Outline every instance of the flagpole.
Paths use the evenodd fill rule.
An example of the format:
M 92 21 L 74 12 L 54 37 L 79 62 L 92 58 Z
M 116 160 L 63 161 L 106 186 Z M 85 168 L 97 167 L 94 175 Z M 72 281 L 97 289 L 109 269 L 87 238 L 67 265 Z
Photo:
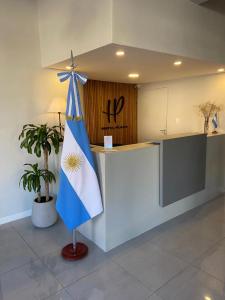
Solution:
M 69 244 L 64 247 L 61 252 L 62 257 L 66 260 L 72 261 L 79 260 L 85 257 L 88 253 L 88 248 L 84 243 L 78 242 L 77 243 L 76 229 L 73 229 L 72 234 L 72 243 Z M 74 59 L 73 52 L 71 49 L 71 71 L 74 72 L 76 66 L 74 62 Z
M 73 248 L 75 252 L 76 250 L 76 246 L 77 242 L 76 237 L 76 229 L 73 229 L 73 234 L 72 232 L 73 238 Z M 75 70 L 75 66 L 73 52 L 71 49 L 71 68 L 73 72 Z
M 73 234 L 72 232 L 73 238 L 73 248 L 75 252 L 76 250 L 76 245 L 77 241 L 76 236 L 76 229 L 73 229 Z

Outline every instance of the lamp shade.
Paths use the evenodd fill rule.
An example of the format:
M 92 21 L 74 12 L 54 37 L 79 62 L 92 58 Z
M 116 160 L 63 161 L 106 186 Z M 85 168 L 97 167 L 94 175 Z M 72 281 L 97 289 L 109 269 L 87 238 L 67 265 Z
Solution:
M 62 112 L 60 113 L 65 113 L 66 109 L 66 102 L 65 98 L 59 97 L 55 97 L 57 98 L 53 98 L 49 106 L 48 111 L 50 113 L 57 113 Z

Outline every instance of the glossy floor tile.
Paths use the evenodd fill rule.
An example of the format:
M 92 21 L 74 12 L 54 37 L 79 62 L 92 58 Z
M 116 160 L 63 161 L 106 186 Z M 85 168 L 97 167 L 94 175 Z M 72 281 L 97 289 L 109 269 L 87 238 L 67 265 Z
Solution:
M 208 203 L 174 219 L 106 253 L 78 233 L 78 240 L 84 241 L 89 247 L 89 255 L 84 259 L 77 262 L 68 262 L 62 259 L 60 255 L 61 248 L 71 241 L 71 233 L 67 231 L 63 223 L 59 221 L 56 225 L 46 229 L 39 229 L 32 226 L 30 218 L 26 218 L 0 227 L 0 300 L 125 300 L 225 300 L 225 197 L 220 197 Z
M 225 240 L 223 240 L 223 241 L 217 244 L 212 248 L 202 255 L 199 259 L 194 262 L 194 265 L 200 268 L 205 271 L 211 275 L 224 282 L 225 284 Z
M 162 300 L 162 298 L 155 294 L 154 294 L 150 296 L 151 297 L 146 300 Z
M 181 260 L 164 251 L 160 250 L 160 248 L 150 242 L 143 246 L 133 250 L 129 251 L 125 254 L 114 259 L 118 264 L 148 287 L 154 291 L 163 285 L 177 274 L 187 266 L 187 264 Z
M 138 248 L 152 240 L 154 237 L 158 236 L 159 232 L 161 232 L 161 228 L 157 227 L 133 239 L 107 252 L 107 256 L 111 258 L 112 259 L 120 256 L 127 253 L 127 251 Z
M 107 255 L 101 250 L 97 247 L 89 243 L 89 252 L 88 256 L 79 261 L 75 261 L 73 262 L 69 261 L 65 261 L 61 256 L 59 251 L 50 254 L 46 256 L 42 257 L 42 260 L 51 272 L 60 283 L 65 287 L 74 282 L 94 271 L 102 266 L 107 259 Z
M 69 295 L 67 291 L 64 290 L 60 292 L 45 299 L 48 300 L 73 300 L 73 298 Z
M 139 281 L 134 278 L 121 268 L 114 263 L 110 262 L 111 263 L 106 264 L 99 270 L 85 277 L 67 289 L 70 294 L 74 300 L 146 300 L 151 293 L 151 292 L 142 285 Z
M 59 291 L 62 287 L 44 266 L 40 261 L 36 261 L 27 264 L 24 266 L 5 273 L 0 276 L 0 299 L 3 300 L 41 300 L 46 298 L 51 295 L 53 295 Z
M 196 223 L 196 230 L 194 226 L 190 226 L 190 227 L 185 224 L 184 227 L 181 227 L 177 230 L 171 231 L 166 231 L 160 234 L 151 241 L 155 244 L 160 248 L 165 250 L 185 261 L 190 263 L 201 255 L 206 251 L 212 247 L 219 239 L 214 240 L 204 236 L 198 232 L 197 225 Z
M 31 223 L 30 218 L 26 218 L 12 223 L 12 225 L 15 229 L 23 238 L 30 246 L 35 253 L 39 256 L 42 256 L 52 252 L 60 249 L 71 241 L 71 233 L 66 229 L 61 220 L 60 220 L 53 226 L 45 229 L 41 229 L 34 227 Z
M 190 267 L 173 279 L 166 285 L 159 290 L 156 294 L 164 300 L 210 300 L 208 299 L 215 300 L 225 300 L 225 291 L 224 284 L 213 277 L 202 271 L 191 267 Z
M 18 267 L 23 265 L 36 259 L 37 259 L 36 255 L 34 253 L 31 249 L 17 233 L 10 227 L 0 227 L 0 274 Z

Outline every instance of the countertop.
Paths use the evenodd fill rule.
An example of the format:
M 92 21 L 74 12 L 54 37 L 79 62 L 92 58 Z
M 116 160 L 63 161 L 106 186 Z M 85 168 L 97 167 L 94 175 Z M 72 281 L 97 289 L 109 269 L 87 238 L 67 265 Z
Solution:
M 136 150 L 153 147 L 156 146 L 150 142 L 144 142 L 146 143 L 141 143 L 125 145 L 121 146 L 114 147 L 111 149 L 105 149 L 104 147 L 100 146 L 96 146 L 92 145 L 91 151 L 98 153 L 111 153 L 124 152 Z
M 184 133 L 176 134 L 166 135 L 154 136 L 149 139 L 150 142 L 155 141 L 161 141 L 165 140 L 176 139 L 186 137 L 199 135 L 203 135 L 205 133 L 201 132 L 193 132 L 189 133 Z M 216 134 L 210 133 L 206 136 L 209 137 L 214 137 L 218 136 L 225 135 L 225 132 L 219 132 Z
M 96 153 L 111 153 L 109 154 L 121 152 L 132 151 L 141 149 L 148 148 L 156 146 L 153 142 L 159 142 L 168 140 L 172 139 L 176 139 L 186 137 L 199 135 L 203 135 L 205 133 L 197 132 L 191 133 L 184 133 L 178 134 L 166 135 L 156 136 L 149 139 L 150 140 L 145 142 L 139 143 L 126 145 L 113 147 L 112 149 L 106 149 L 102 146 L 91 145 L 91 150 Z M 206 136 L 210 138 L 218 136 L 225 135 L 225 133 L 222 132 L 215 134 L 210 133 Z
M 193 132 L 191 133 L 183 133 L 177 134 L 165 135 L 155 136 L 154 138 L 154 136 L 150 138 L 150 141 L 161 141 L 173 139 L 183 138 L 186 137 L 199 135 L 203 135 L 205 133 Z

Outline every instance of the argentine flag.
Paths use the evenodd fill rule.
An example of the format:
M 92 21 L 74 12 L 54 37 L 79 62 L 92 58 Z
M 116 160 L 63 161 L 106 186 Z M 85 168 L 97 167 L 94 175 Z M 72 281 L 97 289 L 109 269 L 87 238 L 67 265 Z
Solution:
M 59 190 L 57 200 L 56 207 L 59 214 L 68 228 L 70 230 L 74 229 L 85 222 L 99 214 L 103 211 L 100 191 L 91 150 L 90 151 L 89 141 L 83 119 L 78 88 L 78 79 L 81 84 L 85 84 L 87 80 L 83 75 L 77 73 L 73 72 L 63 72 L 58 74 L 61 82 L 70 79 L 67 101 L 66 116 L 64 140 L 61 159 L 61 164 Z
M 218 127 L 218 115 L 216 112 L 212 120 L 213 125 L 216 130 Z

